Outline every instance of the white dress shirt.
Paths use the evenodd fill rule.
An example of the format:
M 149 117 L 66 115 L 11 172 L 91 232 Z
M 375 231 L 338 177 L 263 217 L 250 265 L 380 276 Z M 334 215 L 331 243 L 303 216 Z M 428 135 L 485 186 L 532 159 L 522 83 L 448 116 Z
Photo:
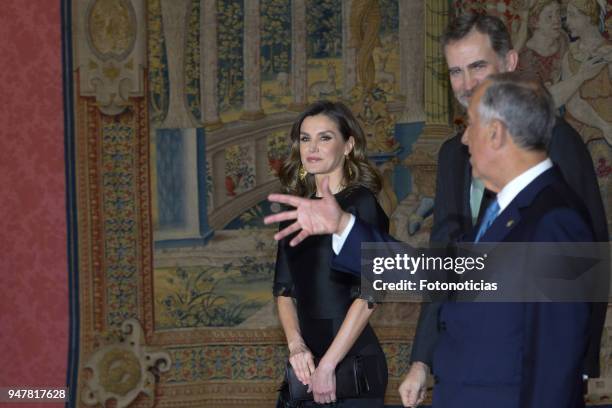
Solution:
M 500 208 L 499 213 L 503 212 L 519 193 L 541 174 L 552 167 L 553 165 L 552 161 L 548 158 L 527 170 L 507 183 L 497 195 L 497 201 Z
M 344 230 L 340 235 L 336 234 L 332 234 L 332 247 L 335 254 L 338 255 L 342 248 L 348 236 L 354 225 L 355 221 L 355 216 L 352 214 L 350 214 L 350 219 L 347 225 Z

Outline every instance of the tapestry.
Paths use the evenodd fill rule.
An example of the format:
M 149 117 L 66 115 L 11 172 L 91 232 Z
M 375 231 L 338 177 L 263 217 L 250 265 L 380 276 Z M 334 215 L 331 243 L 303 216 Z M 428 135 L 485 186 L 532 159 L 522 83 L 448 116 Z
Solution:
M 490 9 L 492 2 L 479 1 L 345 0 L 62 0 L 70 15 L 72 72 L 77 223 L 78 279 L 78 332 L 73 403 L 80 407 L 116 401 L 117 406 L 200 407 L 274 407 L 287 358 L 286 340 L 278 321 L 272 289 L 276 252 L 275 227 L 264 226 L 263 217 L 281 210 L 266 200 L 267 194 L 281 190 L 277 174 L 289 150 L 289 131 L 295 118 L 309 103 L 321 99 L 346 102 L 361 123 L 368 139 L 368 155 L 383 175 L 383 189 L 378 199 L 389 217 L 394 236 L 415 245 L 427 244 L 432 221 L 437 149 L 452 134 L 460 114 L 454 105 L 439 39 L 450 15 L 472 9 Z M 385 403 L 399 405 L 398 387 L 407 370 L 420 305 L 412 303 L 389 303 L 378 306 L 371 320 L 387 358 L 390 379 Z M 609 82 L 608 68 L 580 86 L 581 99 L 599 115 L 601 121 L 586 120 L 579 109 L 567 106 L 565 111 L 583 135 L 596 162 L 602 190 L 609 203 L 611 117 L 605 107 Z M 491 9 L 503 16 L 517 34 L 526 30 L 525 49 L 530 47 L 523 2 L 500 1 Z M 604 401 L 609 395 L 611 337 L 604 333 L 605 378 L 596 380 L 592 401 Z M 610 6 L 598 22 L 602 36 L 608 36 Z M 568 69 L 579 72 L 583 57 L 576 48 Z
M 581 135 L 592 158 L 608 221 L 608 232 L 612 225 L 612 113 L 610 106 L 612 95 L 612 61 L 610 57 L 612 28 L 612 1 L 568 0 L 555 1 L 551 0 L 500 1 L 457 0 L 452 3 L 456 13 L 483 12 L 500 17 L 510 29 L 515 50 L 519 53 L 519 70 L 535 74 L 549 89 L 561 114 Z M 612 339 L 610 324 L 610 313 L 608 312 L 602 337 L 601 358 L 601 378 L 589 380 L 588 403 L 606 403 L 612 391 L 612 366 L 610 362 Z M 585 47 L 584 43 L 595 44 L 595 47 Z
M 273 406 L 288 354 L 271 292 L 276 250 L 272 227 L 263 226 L 263 217 L 280 209 L 264 200 L 268 193 L 279 190 L 277 174 L 288 151 L 288 131 L 294 118 L 308 103 L 320 99 L 342 100 L 351 105 L 367 130 L 371 153 L 381 167 L 387 164 L 386 208 L 391 215 L 399 200 L 393 188 L 393 167 L 399 164 L 401 147 L 394 137 L 396 123 L 406 110 L 409 88 L 401 83 L 399 38 L 409 35 L 399 29 L 399 1 L 281 0 L 84 0 L 71 2 L 74 98 L 78 226 L 80 335 L 75 404 L 80 406 L 116 400 L 119 406 Z M 384 305 L 373 321 L 388 359 L 391 378 L 389 401 L 399 403 L 395 390 L 407 364 L 418 306 Z

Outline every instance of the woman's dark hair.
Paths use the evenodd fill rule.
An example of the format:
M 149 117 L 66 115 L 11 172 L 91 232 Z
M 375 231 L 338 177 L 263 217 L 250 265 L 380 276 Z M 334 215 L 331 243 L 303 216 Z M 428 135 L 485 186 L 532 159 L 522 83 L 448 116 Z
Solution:
M 290 133 L 291 143 L 290 154 L 284 162 L 279 174 L 282 188 L 285 193 L 307 197 L 312 196 L 316 191 L 314 175 L 308 174 L 303 180 L 298 176 L 302 165 L 299 150 L 301 126 L 305 118 L 322 114 L 326 116 L 336 124 L 345 142 L 352 136 L 355 142 L 352 150 L 347 156 L 344 164 L 343 173 L 344 187 L 349 188 L 360 185 L 369 189 L 373 194 L 377 194 L 381 189 L 382 185 L 381 176 L 375 167 L 367 158 L 367 148 L 365 135 L 360 125 L 350 110 L 342 102 L 318 101 L 309 106 L 305 111 L 301 113 L 293 124 Z

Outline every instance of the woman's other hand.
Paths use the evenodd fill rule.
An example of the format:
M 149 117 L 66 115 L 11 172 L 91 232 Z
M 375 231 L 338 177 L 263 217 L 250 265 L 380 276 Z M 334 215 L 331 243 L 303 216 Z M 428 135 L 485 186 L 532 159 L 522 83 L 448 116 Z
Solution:
M 300 341 L 293 344 L 289 344 L 289 361 L 295 372 L 298 379 L 305 385 L 309 385 L 311 382 L 311 376 L 315 369 L 314 359 L 312 353 L 304 343 Z
M 336 401 L 336 390 L 335 365 L 328 363 L 321 359 L 321 363 L 316 368 L 311 379 L 311 386 L 315 402 L 321 404 L 331 403 Z

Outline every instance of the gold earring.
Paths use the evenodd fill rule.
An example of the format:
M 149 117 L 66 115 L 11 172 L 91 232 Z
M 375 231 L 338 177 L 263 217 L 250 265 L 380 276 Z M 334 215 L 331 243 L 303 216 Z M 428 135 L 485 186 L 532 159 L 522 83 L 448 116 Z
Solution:
M 347 155 L 347 159 L 345 160 L 345 164 L 347 168 L 347 171 L 349 179 L 352 179 L 353 175 L 353 172 L 351 168 L 350 163 Z
M 298 176 L 300 180 L 300 181 L 304 181 L 306 178 L 308 174 L 308 173 L 302 165 L 300 165 L 300 170 L 299 168 Z

